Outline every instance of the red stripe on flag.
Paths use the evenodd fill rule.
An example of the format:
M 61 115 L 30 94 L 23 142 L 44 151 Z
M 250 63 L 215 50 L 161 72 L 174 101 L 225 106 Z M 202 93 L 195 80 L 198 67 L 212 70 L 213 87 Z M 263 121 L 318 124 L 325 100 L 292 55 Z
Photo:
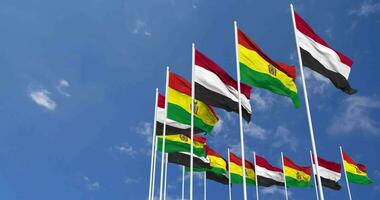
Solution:
M 163 95 L 159 94 L 158 99 L 158 103 L 157 101 L 158 107 L 163 108 L 165 108 L 165 97 Z
M 316 34 L 312 28 L 308 25 L 306 21 L 301 18 L 296 12 L 294 12 L 296 24 L 296 28 L 301 32 L 306 35 L 312 39 L 316 42 L 328 48 L 329 48 L 337 53 L 342 63 L 343 63 L 350 67 L 352 66 L 353 62 L 352 60 L 343 54 L 336 50 L 330 47 L 321 37 Z
M 341 172 L 341 165 L 338 163 L 337 163 L 323 159 L 319 157 L 318 158 L 318 165 L 321 167 L 323 167 L 332 171 L 339 173 Z M 313 158 L 313 163 L 315 163 L 314 159 L 314 155 L 312 156 Z
M 242 166 L 242 159 L 237 156 L 231 152 L 230 153 L 230 161 L 240 166 Z M 254 165 L 250 162 L 246 160 L 245 163 L 245 168 L 247 168 L 254 169 Z
M 343 155 L 343 159 L 347 162 L 351 164 L 356 165 L 361 171 L 366 172 L 366 166 L 362 164 L 358 164 L 347 154 L 343 151 L 342 150 Z
M 235 80 L 226 72 L 219 66 L 213 61 L 207 57 L 202 53 L 198 50 L 195 50 L 195 65 L 196 65 L 210 71 L 215 74 L 226 84 L 238 90 L 237 83 L 237 81 Z M 251 87 L 243 83 L 240 83 L 241 89 L 241 93 L 245 95 L 248 99 L 250 99 Z
M 303 171 L 305 173 L 309 175 L 311 175 L 311 167 L 305 167 L 297 165 L 291 160 L 288 157 L 284 156 L 284 165 L 291 168 L 295 169 L 299 171 Z
M 256 165 L 257 165 L 271 171 L 281 172 L 282 174 L 283 170 L 277 167 L 272 166 L 267 160 L 260 156 L 256 155 Z

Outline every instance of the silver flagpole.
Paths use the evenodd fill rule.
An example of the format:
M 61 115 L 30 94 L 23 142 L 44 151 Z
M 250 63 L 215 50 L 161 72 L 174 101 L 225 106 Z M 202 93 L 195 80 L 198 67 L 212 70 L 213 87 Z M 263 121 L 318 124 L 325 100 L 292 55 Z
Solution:
M 204 172 L 204 200 L 208 199 L 207 198 L 207 186 L 206 188 L 207 184 L 206 186 L 207 182 L 206 177 L 206 172 Z
M 182 166 L 182 200 L 184 200 L 184 196 L 185 190 L 184 192 L 185 188 L 184 186 L 185 184 L 185 166 Z
M 347 187 L 349 198 L 351 200 L 352 200 L 352 199 L 349 183 L 348 181 L 346 169 L 344 164 L 344 160 L 342 148 L 340 145 L 340 152 L 342 160 L 343 169 L 344 169 L 345 176 Z
M 153 178 L 155 175 L 154 170 L 155 150 L 155 146 L 156 130 L 156 126 L 157 110 L 158 92 L 158 88 L 156 88 L 155 101 L 154 119 L 153 126 L 152 141 L 151 158 L 150 174 L 149 187 L 149 195 L 148 199 L 152 200 L 152 194 L 154 194 L 153 185 Z
M 319 200 L 318 188 L 317 183 L 315 176 L 316 174 L 315 175 L 315 170 L 313 162 L 312 152 L 310 149 L 310 156 L 313 175 L 314 184 L 316 195 L 317 198 L 315 199 Z
M 191 152 L 190 161 L 190 200 L 193 200 L 193 148 L 194 130 L 194 99 L 195 93 L 194 95 L 195 90 L 194 77 L 195 56 L 195 45 L 196 44 L 192 43 L 192 69 L 191 91 L 192 89 L 191 98 L 191 147 L 190 154 Z
M 285 171 L 284 167 L 284 163 L 283 152 L 281 152 L 281 158 L 282 162 L 283 174 L 284 181 L 285 193 L 286 200 L 288 200 L 287 186 L 286 179 Z
M 253 152 L 254 157 L 254 161 L 255 175 L 256 190 L 256 199 L 259 200 L 259 196 L 258 183 L 257 175 L 256 164 L 256 154 L 257 153 Z
M 166 153 L 165 158 L 165 169 L 164 184 L 164 200 L 166 200 L 166 199 L 167 194 L 166 196 L 167 189 L 167 172 L 168 168 L 167 170 L 168 166 L 168 153 Z
M 166 72 L 166 80 L 165 99 L 165 116 L 163 124 L 163 135 L 161 160 L 161 165 L 160 184 L 160 191 L 159 200 L 163 200 L 163 187 L 164 171 L 165 153 L 165 145 L 166 127 L 167 115 L 168 105 L 167 107 L 168 101 L 168 94 L 169 76 L 169 67 L 167 67 Z
M 243 175 L 243 194 L 244 200 L 247 200 L 247 192 L 246 181 L 246 177 L 245 170 L 246 172 L 245 165 L 245 155 L 244 140 L 243 125 L 241 101 L 241 95 L 240 76 L 239 58 L 238 45 L 238 36 L 237 23 L 238 22 L 234 21 L 235 42 L 235 51 L 236 59 L 237 75 L 238 91 L 239 99 L 238 97 L 239 107 L 239 118 L 240 132 L 241 152 L 243 163 L 242 161 Z
M 318 184 L 320 195 L 321 200 L 324 200 L 323 189 L 322 190 L 321 180 L 318 167 L 318 161 L 317 150 L 315 141 L 313 128 L 311 115 L 309 105 L 307 90 L 304 75 L 302 60 L 300 51 L 297 38 L 296 32 L 296 28 L 294 12 L 293 6 L 294 5 L 290 4 L 292 18 L 294 31 L 295 38 L 300 67 L 302 83 L 303 87 L 305 102 L 306 109 L 308 121 L 309 128 L 310 132 L 310 136 L 311 140 L 313 153 L 315 158 L 316 170 L 317 174 L 317 178 L 319 185 Z
M 231 180 L 230 165 L 230 151 L 228 147 L 228 175 L 229 179 L 228 177 L 229 181 L 229 200 L 232 200 L 231 185 Z

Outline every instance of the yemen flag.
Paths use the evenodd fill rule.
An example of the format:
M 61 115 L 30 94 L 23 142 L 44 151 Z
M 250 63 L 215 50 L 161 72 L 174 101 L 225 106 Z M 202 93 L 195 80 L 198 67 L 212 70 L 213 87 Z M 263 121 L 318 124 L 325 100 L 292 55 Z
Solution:
M 182 134 L 179 134 L 175 135 L 169 135 L 165 136 L 165 152 L 168 153 L 182 152 L 186 152 L 190 153 L 191 149 L 191 140 L 190 136 Z M 194 136 L 193 150 L 194 154 L 200 157 L 206 157 L 205 148 L 204 148 L 206 140 L 204 137 L 196 136 Z M 158 146 L 157 146 L 159 151 L 162 151 L 163 136 L 157 136 L 158 142 Z
M 339 190 L 342 188 L 341 187 L 338 182 L 340 180 L 341 176 L 341 165 L 338 163 L 337 163 L 323 159 L 318 157 L 318 163 L 319 165 L 318 172 L 321 178 L 322 186 L 327 187 L 334 190 Z M 315 168 L 315 166 L 313 163 L 313 167 Z M 313 162 L 314 164 L 314 159 Z
M 191 126 L 189 125 L 180 123 L 170 119 L 166 118 L 166 135 L 181 134 L 190 134 L 191 132 Z M 163 95 L 159 94 L 157 105 L 157 111 L 156 134 L 159 135 L 163 135 L 163 126 L 165 118 L 165 98 Z M 198 133 L 203 132 L 203 131 L 195 127 L 194 128 L 194 133 Z
M 266 160 L 263 157 L 256 155 L 256 163 L 255 167 L 257 175 L 258 185 L 260 186 L 269 187 L 275 185 L 283 186 L 284 184 L 283 170 L 279 168 L 273 166 Z
M 168 107 L 167 116 L 168 118 L 183 124 L 191 125 L 191 84 L 187 80 L 180 76 L 174 73 L 170 72 L 169 77 L 168 100 Z M 214 111 L 211 107 L 207 105 L 203 102 L 195 99 L 194 104 L 194 127 L 198 128 L 208 133 L 210 133 L 215 125 L 219 120 Z
M 300 102 L 297 93 L 297 88 L 294 81 L 296 77 L 295 67 L 275 62 L 270 58 L 244 33 L 238 29 L 238 49 L 240 68 L 240 72 L 241 80 L 253 86 L 267 89 L 277 94 L 290 97 L 292 101 L 296 108 L 300 107 Z
M 239 112 L 239 108 L 238 97 L 239 99 L 237 81 L 233 79 L 230 75 L 214 62 L 199 51 L 195 49 L 195 65 L 194 70 L 195 92 L 195 98 L 209 105 L 224 109 L 229 112 Z M 252 112 L 249 98 L 250 100 L 251 87 L 245 84 L 240 84 L 241 89 L 241 93 L 242 113 L 245 120 L 249 122 L 251 117 Z
M 366 168 L 365 165 L 359 164 L 358 164 L 352 159 L 343 151 L 342 151 L 344 163 L 344 167 L 346 172 L 348 181 L 352 183 L 367 185 L 372 183 L 372 180 L 370 180 L 366 172 Z
M 286 179 L 286 183 L 288 187 L 306 187 L 310 186 L 311 174 L 311 167 L 303 167 L 295 164 L 295 163 L 285 156 L 283 157 L 284 161 L 284 174 Z
M 231 183 L 236 184 L 243 184 L 243 173 L 242 160 L 234 154 L 230 152 L 230 161 L 229 165 L 230 171 Z M 250 162 L 246 160 L 245 162 L 246 182 L 247 185 L 254 185 L 255 183 L 255 176 L 254 165 Z
M 357 92 L 357 90 L 352 88 L 351 87 L 348 81 L 349 76 L 353 62 L 346 56 L 330 47 L 321 37 L 317 35 L 311 27 L 295 12 L 294 13 L 295 20 L 296 26 L 296 36 L 300 50 L 303 64 L 313 70 L 329 79 L 335 86 L 343 91 L 348 94 L 353 94 Z

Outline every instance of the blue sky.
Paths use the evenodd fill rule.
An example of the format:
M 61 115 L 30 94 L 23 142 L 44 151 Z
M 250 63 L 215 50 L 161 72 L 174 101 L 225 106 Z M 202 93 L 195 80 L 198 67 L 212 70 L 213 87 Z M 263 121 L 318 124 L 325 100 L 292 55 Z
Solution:
M 60 1 L 38 0 L 1 0 L 0 5 L 0 69 L 0 199 L 14 200 L 35 199 L 114 199 L 145 199 L 148 192 L 150 139 L 153 116 L 155 87 L 164 92 L 165 66 L 170 65 L 172 70 L 190 79 L 191 43 L 196 42 L 196 47 L 226 69 L 232 76 L 236 76 L 234 51 L 233 20 L 274 59 L 297 66 L 297 59 L 288 1 L 225 0 L 221 1 L 189 0 L 184 1 L 168 0 L 157 1 L 103 0 L 72 0 Z M 375 183 L 367 187 L 351 185 L 353 199 L 376 199 L 380 194 L 380 160 L 378 155 L 380 138 L 380 85 L 377 76 L 379 69 L 380 2 L 368 0 L 342 1 L 293 1 L 297 10 L 331 46 L 343 52 L 354 61 L 350 77 L 350 84 L 359 90 L 358 95 L 348 96 L 336 89 L 325 79 L 309 71 L 306 72 L 318 151 L 321 157 L 339 162 L 339 144 L 355 159 L 367 165 L 368 173 Z M 252 160 L 253 149 L 279 167 L 281 151 L 299 164 L 308 165 L 310 144 L 304 104 L 297 111 L 285 97 L 277 96 L 260 89 L 252 89 L 253 123 L 245 125 L 247 156 Z M 238 116 L 218 110 L 220 123 L 208 138 L 208 144 L 226 157 L 228 146 L 236 152 L 239 148 Z M 171 200 L 180 197 L 180 168 L 170 164 L 168 179 L 168 194 Z M 227 199 L 227 187 L 208 181 L 208 199 Z M 282 199 L 282 188 L 260 188 L 261 199 Z M 291 199 L 314 199 L 314 193 L 312 189 L 290 189 Z M 325 196 L 329 199 L 346 199 L 347 195 L 344 179 L 341 179 L 342 191 L 336 192 L 325 188 Z M 200 200 L 202 193 L 202 181 L 196 177 L 195 186 L 196 198 Z M 233 186 L 233 199 L 240 199 L 243 189 L 239 186 Z M 300 82 L 296 81 L 301 99 L 303 95 Z M 254 188 L 249 188 L 249 198 L 254 199 Z

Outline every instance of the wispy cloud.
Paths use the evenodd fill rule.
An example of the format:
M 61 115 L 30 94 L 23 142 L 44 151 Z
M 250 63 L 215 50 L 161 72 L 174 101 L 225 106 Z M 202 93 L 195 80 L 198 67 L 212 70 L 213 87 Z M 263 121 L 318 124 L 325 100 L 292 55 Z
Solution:
M 126 184 L 135 184 L 141 181 L 141 179 L 139 178 L 125 177 L 124 176 L 123 182 Z
M 380 135 L 380 123 L 376 120 L 374 120 L 371 116 L 374 110 L 380 110 L 380 100 L 378 100 L 363 96 L 359 96 L 351 96 L 342 101 L 341 112 L 332 118 L 331 123 L 327 130 L 329 133 L 338 134 L 345 134 L 353 132 L 354 130 L 359 131 L 364 131 L 365 134 Z
M 140 122 L 136 128 L 135 126 L 135 131 L 139 134 L 146 138 L 149 143 L 150 145 L 152 141 L 152 137 L 153 129 L 152 131 L 153 126 L 152 123 L 148 122 Z
M 273 138 L 274 142 L 272 144 L 273 147 L 277 147 L 278 148 L 282 146 L 289 146 L 292 151 L 296 151 L 296 149 L 298 145 L 298 139 L 292 134 L 291 134 L 290 130 L 283 126 L 278 126 L 273 136 L 274 140 Z
M 272 95 L 274 94 L 264 90 L 255 90 L 251 95 L 252 99 L 252 101 L 251 99 L 253 105 L 254 111 L 265 111 L 271 108 L 273 105 L 275 101 L 275 95 Z
M 84 175 L 83 179 L 86 185 L 86 188 L 90 191 L 96 191 L 100 189 L 100 183 L 97 181 L 92 181 L 89 177 L 85 176 Z
M 55 101 L 51 99 L 49 91 L 44 89 L 39 89 L 35 90 L 31 90 L 29 95 L 34 102 L 40 106 L 41 106 L 51 111 L 53 111 L 55 110 L 57 105 Z
M 269 131 L 258 125 L 251 122 L 249 123 L 244 123 L 243 128 L 246 135 L 256 139 L 264 140 L 267 139 L 267 138 L 270 133 Z
M 380 3 L 378 2 L 374 3 L 371 1 L 364 1 L 358 8 L 349 10 L 348 12 L 350 15 L 363 16 L 370 16 L 368 15 L 374 14 L 380 12 Z
M 324 31 L 327 36 L 331 39 L 333 36 L 332 32 L 332 28 L 330 27 L 324 30 Z
M 318 73 L 315 72 L 306 67 L 304 69 L 304 73 L 305 79 L 307 83 L 306 83 L 308 90 L 309 91 L 313 94 L 321 94 L 325 93 L 326 89 L 331 85 L 330 80 L 323 76 Z M 301 77 L 297 77 L 297 79 L 301 85 Z
M 221 132 L 223 129 L 224 120 L 221 118 L 220 117 L 218 123 L 214 126 L 213 131 L 213 133 L 217 134 L 221 133 Z
M 127 144 L 122 144 L 124 145 L 114 146 L 115 151 L 116 150 L 119 151 L 119 152 L 127 155 L 131 157 L 134 157 L 137 153 L 137 152 L 131 145 Z
M 137 21 L 136 19 L 134 26 L 132 30 L 132 33 L 137 34 L 142 34 L 149 37 L 150 36 L 152 35 L 151 31 L 149 30 L 147 25 L 146 22 L 140 19 L 138 19 Z
M 261 191 L 262 194 L 265 195 L 274 195 L 276 194 L 285 195 L 285 192 L 282 186 L 281 188 L 279 187 L 265 187 L 267 188 L 263 188 Z M 288 189 L 288 197 L 292 196 L 291 190 L 290 192 Z
M 63 79 L 62 79 L 56 87 L 57 91 L 62 95 L 66 97 L 70 97 L 72 96 L 68 93 L 64 91 L 64 89 L 70 87 L 70 85 L 68 81 Z

